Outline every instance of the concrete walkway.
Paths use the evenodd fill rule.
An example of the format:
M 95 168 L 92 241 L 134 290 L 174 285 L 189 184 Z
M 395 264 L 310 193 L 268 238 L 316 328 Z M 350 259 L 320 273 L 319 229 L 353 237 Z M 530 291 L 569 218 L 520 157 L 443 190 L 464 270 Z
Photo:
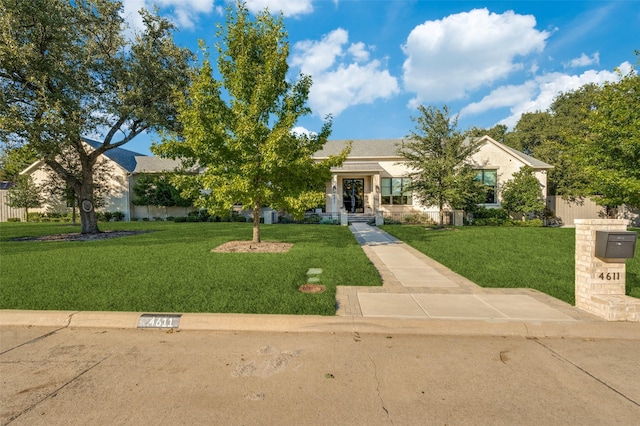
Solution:
M 547 295 L 531 289 L 484 289 L 452 271 L 378 228 L 365 224 L 356 223 L 349 227 L 369 258 L 379 271 L 383 280 L 383 287 L 358 287 L 340 286 L 337 293 L 338 315 L 347 316 L 478 320 L 559 321 L 600 321 L 600 319 Z

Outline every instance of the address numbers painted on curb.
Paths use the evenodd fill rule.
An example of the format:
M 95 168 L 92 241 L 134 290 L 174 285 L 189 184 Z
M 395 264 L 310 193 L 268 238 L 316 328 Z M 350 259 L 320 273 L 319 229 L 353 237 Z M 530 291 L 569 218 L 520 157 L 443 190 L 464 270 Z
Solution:
M 138 321 L 138 328 L 179 328 L 181 314 L 142 314 Z

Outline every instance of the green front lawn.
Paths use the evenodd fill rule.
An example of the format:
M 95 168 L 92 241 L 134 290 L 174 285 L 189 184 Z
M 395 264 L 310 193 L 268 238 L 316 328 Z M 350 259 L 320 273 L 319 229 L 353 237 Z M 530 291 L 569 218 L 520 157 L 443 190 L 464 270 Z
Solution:
M 386 225 L 381 228 L 454 271 L 483 287 L 508 288 L 533 288 L 575 305 L 574 278 L 574 268 L 575 230 L 568 228 L 473 227 L 466 227 L 449 230 L 436 230 L 422 226 Z M 640 254 L 636 253 L 635 258 L 627 260 L 627 294 L 640 298 Z
M 263 241 L 278 241 L 294 243 L 293 247 L 288 253 L 212 253 L 211 249 L 227 241 L 252 239 L 252 226 L 244 223 L 223 223 L 123 222 L 100 224 L 102 230 L 148 230 L 153 232 L 106 240 L 78 242 L 41 241 L 17 242 L 9 240 L 18 237 L 78 232 L 80 228 L 64 224 L 0 223 L 0 309 L 13 309 L 160 312 L 208 312 L 335 315 L 335 290 L 337 285 L 382 285 L 378 273 L 346 227 L 322 225 L 265 225 L 261 227 Z M 328 289 L 323 293 L 309 294 L 298 292 L 298 287 L 306 283 L 309 268 L 321 268 L 320 283 Z

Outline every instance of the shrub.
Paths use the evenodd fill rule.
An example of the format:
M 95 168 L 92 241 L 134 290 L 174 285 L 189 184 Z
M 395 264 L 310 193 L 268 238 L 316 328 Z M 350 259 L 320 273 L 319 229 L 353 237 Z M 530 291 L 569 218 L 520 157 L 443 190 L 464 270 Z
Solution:
M 113 217 L 113 213 L 106 211 L 104 212 L 97 212 L 96 215 L 98 220 L 100 221 L 107 222 L 111 221 Z
M 316 214 L 313 214 L 309 216 L 304 218 L 302 222 L 302 223 L 311 224 L 318 224 L 320 223 L 322 219 L 321 216 L 320 216 Z
M 190 222 L 205 222 L 209 221 L 210 215 L 207 210 L 194 210 L 196 211 L 189 212 L 187 216 L 187 221 Z
M 154 221 L 158 221 L 161 222 L 165 220 L 161 217 L 154 217 L 153 219 Z
M 188 218 L 184 216 L 179 216 L 181 217 L 176 217 L 172 220 L 176 223 L 186 223 Z
M 112 217 L 114 221 L 119 222 L 119 221 L 123 221 L 125 216 L 123 212 L 117 211 L 116 211 L 112 213 Z
M 521 221 L 515 220 L 511 221 L 512 224 L 516 226 L 523 227 L 543 227 L 543 223 L 542 219 L 537 218 L 526 221 Z
M 323 217 L 320 221 L 319 223 L 322 224 L 334 225 L 338 224 L 338 220 L 330 217 Z
M 45 217 L 42 213 L 38 212 L 29 212 L 27 215 L 27 221 L 30 222 L 41 222 L 44 217 Z
M 508 212 L 503 209 L 488 209 L 481 206 L 473 215 L 473 220 L 471 221 L 471 225 L 478 226 L 503 226 L 507 224 L 511 225 L 511 219 Z
M 8 222 L 21 222 L 21 219 L 19 218 L 12 217 L 7 219 Z

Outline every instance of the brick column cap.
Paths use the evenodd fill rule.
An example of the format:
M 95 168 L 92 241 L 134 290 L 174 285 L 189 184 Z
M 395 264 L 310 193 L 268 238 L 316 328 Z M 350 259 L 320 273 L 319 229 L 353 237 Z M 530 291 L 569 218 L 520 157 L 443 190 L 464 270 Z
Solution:
M 630 219 L 575 219 L 574 222 L 575 225 L 621 225 L 630 226 Z

